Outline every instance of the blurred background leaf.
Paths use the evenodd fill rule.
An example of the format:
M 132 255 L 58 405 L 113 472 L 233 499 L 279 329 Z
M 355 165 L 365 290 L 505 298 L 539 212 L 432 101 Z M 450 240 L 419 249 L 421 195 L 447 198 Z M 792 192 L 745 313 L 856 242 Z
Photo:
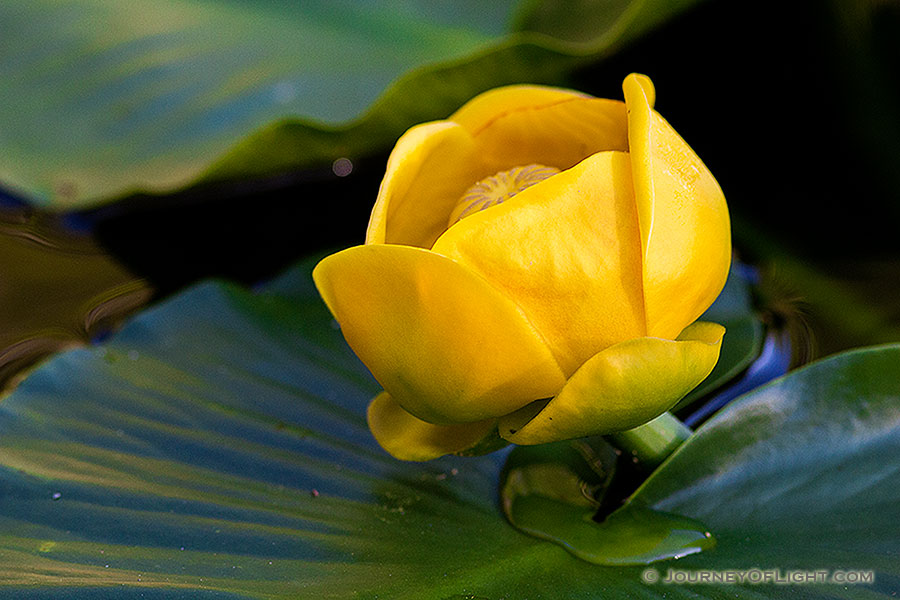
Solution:
M 33 0 L 5 2 L 0 7 L 0 145 L 5 149 L 0 166 L 0 182 L 39 205 L 62 209 L 89 206 L 140 190 L 164 192 L 197 182 L 255 178 L 329 164 L 341 157 L 356 158 L 388 147 L 409 125 L 446 116 L 479 91 L 511 82 L 559 82 L 566 71 L 597 58 L 693 4 L 697 0 L 590 2 L 479 2 L 460 0 L 453 2 L 316 0 L 303 2 L 208 0 L 149 1 L 138 5 L 111 0 Z

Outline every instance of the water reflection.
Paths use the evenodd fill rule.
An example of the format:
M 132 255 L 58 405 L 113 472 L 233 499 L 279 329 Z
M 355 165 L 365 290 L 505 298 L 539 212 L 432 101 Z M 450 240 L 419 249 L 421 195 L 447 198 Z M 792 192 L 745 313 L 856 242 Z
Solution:
M 0 207 L 0 393 L 5 393 L 15 385 L 32 365 L 54 352 L 102 338 L 121 323 L 123 319 L 150 300 L 153 290 L 145 280 L 131 273 L 101 249 L 89 236 L 66 227 L 60 217 L 4 202 Z

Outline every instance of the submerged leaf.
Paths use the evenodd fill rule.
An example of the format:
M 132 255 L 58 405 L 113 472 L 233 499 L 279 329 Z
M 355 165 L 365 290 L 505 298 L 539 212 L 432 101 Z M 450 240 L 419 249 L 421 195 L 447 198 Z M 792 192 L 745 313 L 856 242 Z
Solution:
M 680 558 L 713 547 L 716 541 L 702 524 L 693 519 L 627 505 L 598 521 L 597 514 L 601 501 L 615 474 L 618 455 L 612 447 L 600 438 L 516 448 L 508 457 L 501 483 L 501 500 L 505 515 L 512 525 L 531 536 L 555 542 L 579 558 L 592 563 L 609 566 L 642 565 L 671 558 Z

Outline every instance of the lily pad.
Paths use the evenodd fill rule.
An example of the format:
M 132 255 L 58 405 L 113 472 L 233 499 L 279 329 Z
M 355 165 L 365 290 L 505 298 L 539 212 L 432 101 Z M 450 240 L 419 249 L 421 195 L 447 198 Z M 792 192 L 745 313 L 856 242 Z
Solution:
M 688 518 L 643 508 L 622 507 L 604 516 L 604 505 L 620 459 L 614 448 L 601 438 L 589 438 L 535 446 L 525 446 L 514 449 L 510 454 L 501 477 L 501 501 L 504 513 L 512 525 L 529 535 L 557 543 L 579 558 L 597 564 L 609 566 L 642 565 L 673 558 L 680 558 L 714 547 L 715 540 L 702 523 Z
M 575 66 L 594 60 L 696 2 L 692 0 L 619 1 L 614 3 L 528 2 L 469 2 L 311 0 L 306 2 L 173 0 L 134 4 L 111 0 L 13 0 L 0 4 L 0 81 L 0 144 L 5 149 L 0 164 L 0 182 L 40 205 L 58 209 L 83 208 L 138 191 L 162 193 L 197 183 L 270 175 L 301 168 L 328 166 L 339 157 L 355 158 L 387 147 L 411 124 L 446 116 L 479 91 L 509 82 L 556 82 Z M 521 30 L 510 30 L 514 20 Z
M 900 475 L 895 458 L 900 450 L 900 345 L 849 353 L 812 365 L 732 403 L 697 432 L 634 495 L 632 505 L 701 520 L 713 530 L 718 546 L 670 564 L 683 569 L 765 568 L 872 569 L 875 583 L 863 585 L 653 585 L 642 582 L 643 567 L 600 567 L 577 559 L 557 545 L 523 535 L 506 523 L 496 499 L 504 452 L 477 458 L 452 457 L 424 464 L 396 462 L 378 448 L 365 426 L 364 406 L 379 388 L 349 350 L 312 287 L 307 264 L 255 292 L 222 282 L 205 282 L 138 316 L 104 345 L 64 352 L 42 365 L 0 404 L 0 598 L 178 598 L 554 598 L 761 597 L 889 597 L 900 583 Z

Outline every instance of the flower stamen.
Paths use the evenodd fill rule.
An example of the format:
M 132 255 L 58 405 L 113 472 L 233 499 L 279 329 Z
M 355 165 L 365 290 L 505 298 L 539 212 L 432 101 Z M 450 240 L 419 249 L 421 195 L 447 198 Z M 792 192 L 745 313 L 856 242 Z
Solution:
M 560 172 L 558 168 L 537 164 L 515 167 L 505 171 L 501 171 L 480 181 L 468 188 L 450 215 L 447 226 L 453 225 L 465 217 L 501 203 L 511 198 L 522 191 Z

